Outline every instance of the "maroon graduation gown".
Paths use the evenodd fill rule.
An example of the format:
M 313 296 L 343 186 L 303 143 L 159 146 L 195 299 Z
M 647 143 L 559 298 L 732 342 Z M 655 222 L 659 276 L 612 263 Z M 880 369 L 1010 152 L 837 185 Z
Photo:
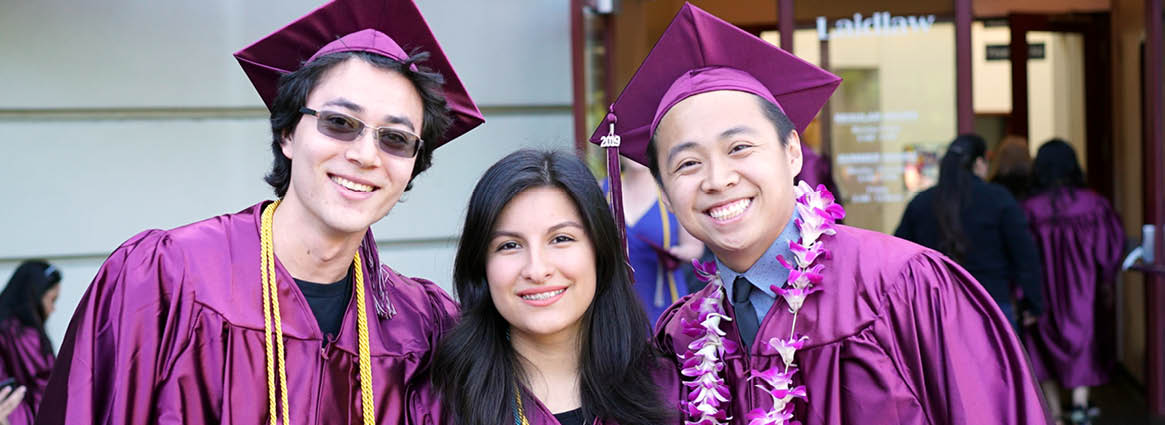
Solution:
M 150 230 L 132 237 L 107 259 L 76 310 L 47 390 L 38 424 L 84 423 L 101 424 L 268 424 L 268 402 L 259 260 L 259 219 L 264 202 L 235 214 L 224 215 L 168 231 Z M 374 389 L 377 424 L 403 424 L 405 392 L 429 361 L 431 350 L 456 315 L 457 306 L 440 288 L 428 281 L 404 277 L 380 265 L 373 237 L 368 232 L 360 249 L 364 271 Z M 353 294 L 338 337 L 326 342 L 306 301 L 291 277 L 276 258 L 276 274 L 285 343 L 290 416 L 295 424 L 362 424 L 356 326 L 356 298 Z M 377 316 L 373 298 L 385 293 L 396 310 L 395 316 Z

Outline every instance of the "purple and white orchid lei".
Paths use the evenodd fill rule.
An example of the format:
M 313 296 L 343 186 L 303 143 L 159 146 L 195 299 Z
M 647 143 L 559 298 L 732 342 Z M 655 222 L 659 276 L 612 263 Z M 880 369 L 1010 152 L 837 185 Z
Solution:
M 710 296 L 701 299 L 690 307 L 699 315 L 694 322 L 681 317 L 681 325 L 684 334 L 697 339 L 689 343 L 687 351 L 679 357 L 683 363 L 682 375 L 693 379 L 683 382 L 689 389 L 687 400 L 683 404 L 684 412 L 690 419 L 684 423 L 692 425 L 722 425 L 729 419 L 725 407 L 729 400 L 730 392 L 721 375 L 725 365 L 721 360 L 727 354 L 735 353 L 737 347 L 736 343 L 725 337 L 726 333 L 720 329 L 720 322 L 732 320 L 726 315 L 722 305 L 723 296 L 722 283 L 717 273 L 715 262 L 701 263 L 697 260 L 693 260 L 696 275 L 700 280 L 714 286 Z
M 808 296 L 821 290 L 824 265 L 814 263 L 819 259 L 829 259 L 830 253 L 820 238 L 836 234 L 834 223 L 845 216 L 845 211 L 822 184 L 814 189 L 802 180 L 795 188 L 797 210 L 800 216 L 795 222 L 801 234 L 800 242 L 790 240 L 789 245 L 795 257 L 793 263 L 778 255 L 777 260 L 790 271 L 787 281 L 780 285 L 771 285 L 770 289 L 784 299 L 793 317 L 789 337 L 785 339 L 775 337 L 766 342 L 770 348 L 780 355 L 783 363 L 766 370 L 751 371 L 749 378 L 761 380 L 757 387 L 764 390 L 772 397 L 773 407 L 767 410 L 758 408 L 746 414 L 747 425 L 784 425 L 794 423 L 792 399 L 808 400 L 805 385 L 793 386 L 793 377 L 798 370 L 793 363 L 795 354 L 808 340 L 807 336 L 796 337 L 796 323 L 799 312 Z M 694 425 L 722 425 L 729 419 L 725 407 L 729 404 L 730 394 L 721 375 L 725 366 L 720 359 L 737 349 L 735 342 L 724 338 L 725 334 L 719 327 L 721 320 L 729 320 L 722 306 L 723 297 L 722 284 L 718 276 L 714 262 L 704 263 L 693 261 L 697 276 L 715 287 L 711 294 L 690 308 L 699 313 L 697 322 L 680 319 L 684 334 L 696 338 L 681 357 L 684 363 L 681 374 L 693 379 L 684 383 L 690 390 L 684 407 L 689 419 L 684 423 Z

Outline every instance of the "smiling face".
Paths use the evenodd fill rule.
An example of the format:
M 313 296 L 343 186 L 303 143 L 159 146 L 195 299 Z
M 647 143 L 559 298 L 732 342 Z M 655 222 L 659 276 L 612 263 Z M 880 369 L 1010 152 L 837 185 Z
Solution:
M 409 181 L 415 160 L 390 154 L 381 149 L 371 130 L 366 128 L 354 141 L 344 141 L 322 134 L 317 129 L 318 116 L 304 115 L 292 133 L 284 138 L 281 151 L 292 161 L 291 180 L 281 208 L 302 210 L 300 215 L 311 222 L 302 224 L 336 234 L 362 234 L 373 223 L 384 217 L 400 198 Z M 358 58 L 351 58 L 328 70 L 307 97 L 305 106 L 316 111 L 339 112 L 355 118 L 370 126 L 395 128 L 414 134 L 420 134 L 423 115 L 422 99 L 413 84 L 398 72 L 378 68 Z
M 747 270 L 773 243 L 791 216 L 794 205 L 793 178 L 800 172 L 802 161 L 799 140 L 795 132 L 782 144 L 775 127 L 762 110 L 757 96 L 739 91 L 713 91 L 692 96 L 679 102 L 664 115 L 655 134 L 656 152 L 661 181 L 670 207 L 686 230 L 710 248 L 722 262 L 739 273 Z
M 493 229 L 486 261 L 486 274 L 491 298 L 498 311 L 510 325 L 513 336 L 537 339 L 557 336 L 576 337 L 584 314 L 594 298 L 596 289 L 596 267 L 594 250 L 583 220 L 570 197 L 560 189 L 552 187 L 539 187 L 526 190 L 513 198 L 502 210 Z

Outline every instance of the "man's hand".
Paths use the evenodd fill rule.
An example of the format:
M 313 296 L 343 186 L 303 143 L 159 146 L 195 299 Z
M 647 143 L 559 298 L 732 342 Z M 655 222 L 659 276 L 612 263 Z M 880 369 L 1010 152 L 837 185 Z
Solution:
M 14 391 L 10 385 L 0 389 L 0 425 L 9 425 L 8 416 L 13 411 L 19 406 L 25 394 L 26 390 L 24 386 L 16 387 Z

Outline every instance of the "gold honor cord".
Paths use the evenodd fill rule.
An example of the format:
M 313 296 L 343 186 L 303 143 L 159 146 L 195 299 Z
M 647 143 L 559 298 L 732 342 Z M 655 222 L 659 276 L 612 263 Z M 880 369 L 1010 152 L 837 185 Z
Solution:
M 269 406 L 269 416 L 271 425 L 275 425 L 277 421 L 275 395 L 276 383 L 275 364 L 278 363 L 278 376 L 284 425 L 290 425 L 288 396 L 284 347 L 273 251 L 272 232 L 272 216 L 280 201 L 276 200 L 265 208 L 261 217 L 261 274 L 263 297 L 265 344 Z M 364 292 L 362 263 L 358 251 L 353 259 L 358 310 L 358 343 L 363 421 L 365 425 L 373 425 L 375 421 L 375 410 L 373 404 L 370 351 Z M 274 324 L 275 350 L 272 346 L 272 324 Z M 279 353 L 276 358 L 275 349 Z
M 364 425 L 375 425 L 375 411 L 373 403 L 373 394 L 369 339 L 368 326 L 366 313 L 362 263 L 358 251 L 354 258 L 354 268 L 358 313 L 358 345 L 359 367 L 362 399 L 361 403 Z
M 284 351 L 278 294 L 276 285 L 272 237 L 272 221 L 273 213 L 281 201 L 276 200 L 265 208 L 261 217 L 261 273 L 263 297 L 265 337 L 265 346 L 269 403 L 269 417 L 272 425 L 277 423 L 275 394 L 276 380 L 274 365 L 276 361 L 273 351 L 272 342 L 272 323 L 274 323 L 276 344 L 278 348 L 278 376 L 283 414 L 283 421 L 284 425 L 290 425 L 284 356 Z
M 515 401 L 515 425 L 531 425 L 525 413 L 520 388 L 516 382 L 514 383 Z

